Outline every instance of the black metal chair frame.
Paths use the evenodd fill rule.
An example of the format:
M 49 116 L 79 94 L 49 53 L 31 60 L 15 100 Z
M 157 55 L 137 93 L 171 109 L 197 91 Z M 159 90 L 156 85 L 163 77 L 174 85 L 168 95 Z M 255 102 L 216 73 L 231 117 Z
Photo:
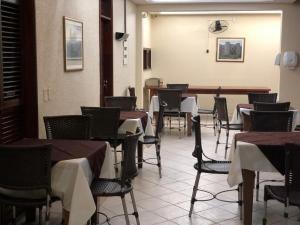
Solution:
M 155 136 L 144 136 L 143 141 L 139 140 L 138 143 L 138 150 L 140 158 L 138 167 L 142 169 L 142 166 L 143 162 L 151 165 L 155 165 L 158 166 L 159 171 L 159 175 L 160 179 L 162 177 L 161 158 L 160 152 L 161 146 L 161 134 L 160 136 L 163 126 L 163 117 L 164 111 L 167 105 L 166 103 L 161 103 L 159 109 L 159 113 L 158 117 L 156 121 L 156 125 Z M 155 145 L 156 153 L 156 158 L 152 158 L 143 159 L 143 145 L 145 145 L 146 144 L 153 144 Z M 157 163 L 150 162 L 155 159 L 156 159 Z
M 107 107 L 118 107 L 122 110 L 120 111 L 135 111 L 136 107 L 137 96 L 106 96 L 104 99 L 106 108 Z
M 51 192 L 51 153 L 52 149 L 51 145 L 36 145 L 32 146 L 6 145 L 0 145 L 0 187 L 12 191 L 43 191 L 46 196 L 37 199 L 14 197 L 10 195 L 9 196 L 3 193 L 0 194 L 0 204 L 13 206 L 13 225 L 16 225 L 16 207 L 34 207 L 39 208 L 39 224 L 42 224 L 42 207 L 46 205 L 46 224 L 49 224 L 50 216 Z
M 159 89 L 158 92 L 159 105 L 160 104 L 166 103 L 167 105 L 164 112 L 164 117 L 168 117 L 169 119 L 170 131 L 171 129 L 171 118 L 173 117 L 177 117 L 178 121 L 179 138 L 180 136 L 181 138 L 181 125 L 180 120 L 181 122 L 181 117 L 184 117 L 184 131 L 186 127 L 186 113 L 181 113 L 181 112 L 182 90 L 178 89 Z
M 275 93 L 248 93 L 248 98 L 249 104 L 253 104 L 256 102 L 273 103 L 276 103 L 277 99 L 277 95 L 279 94 Z
M 193 166 L 197 171 L 197 173 L 193 189 L 191 200 L 191 204 L 189 213 L 189 217 L 191 217 L 193 210 L 195 201 L 209 201 L 215 199 L 223 202 L 232 203 L 238 203 L 240 208 L 240 216 L 242 219 L 242 209 L 241 211 L 242 203 L 242 185 L 240 184 L 237 189 L 225 190 L 215 194 L 209 191 L 198 188 L 200 179 L 201 173 L 218 174 L 223 174 L 225 175 L 229 173 L 229 169 L 230 161 L 219 161 L 211 158 L 206 155 L 203 151 L 201 137 L 200 116 L 195 116 L 192 120 L 195 130 L 195 147 L 192 155 L 197 158 L 197 163 Z M 238 191 L 238 201 L 225 200 L 218 196 L 222 194 L 231 191 Z M 196 199 L 197 190 L 198 191 L 204 192 L 212 196 L 210 198 L 202 199 Z
M 225 154 L 224 158 L 226 159 L 229 146 L 228 147 L 229 131 L 232 130 L 242 130 L 242 124 L 231 124 L 229 121 L 227 105 L 227 102 L 225 97 L 214 97 L 215 100 L 216 112 L 218 124 L 217 128 L 218 132 L 218 134 L 216 144 L 215 153 L 217 153 L 219 143 L 220 144 L 224 144 L 219 142 L 221 141 L 220 140 L 221 130 L 224 129 L 226 130 L 226 135 L 225 150 Z M 225 124 L 222 123 L 225 122 Z
M 289 143 L 291 144 L 286 144 L 285 149 L 285 185 L 283 186 L 266 185 L 264 188 L 264 206 L 265 212 L 263 220 L 263 225 L 267 225 L 267 201 L 273 199 L 277 200 L 284 204 L 285 208 L 284 209 L 284 216 L 287 221 L 289 214 L 288 212 L 289 206 L 296 206 L 300 207 L 300 168 L 299 164 L 300 154 L 299 155 L 300 145 L 296 144 Z
M 98 215 L 99 214 L 98 202 L 97 197 L 113 197 L 117 196 L 121 197 L 125 218 L 127 225 L 130 225 L 129 219 L 129 215 L 134 215 L 136 219 L 137 225 L 140 225 L 139 216 L 133 192 L 132 179 L 137 176 L 138 172 L 136 165 L 136 150 L 138 139 L 142 132 L 132 135 L 127 135 L 124 140 L 123 147 L 123 155 L 121 164 L 122 168 L 121 174 L 121 178 L 112 179 L 96 178 L 93 181 L 91 185 L 91 189 L 94 199 L 96 206 L 96 215 L 93 216 L 93 223 L 96 219 L 97 224 L 99 223 L 99 219 Z M 127 205 L 126 207 L 125 194 L 130 193 L 132 201 L 134 211 L 132 214 L 128 214 Z

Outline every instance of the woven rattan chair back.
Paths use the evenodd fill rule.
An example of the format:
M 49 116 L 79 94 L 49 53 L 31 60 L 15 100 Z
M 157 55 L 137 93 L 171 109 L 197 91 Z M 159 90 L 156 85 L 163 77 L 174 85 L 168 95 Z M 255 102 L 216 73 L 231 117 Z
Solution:
M 69 115 L 67 116 L 62 116 L 44 117 L 45 128 L 46 130 L 47 139 L 89 139 L 90 137 L 90 117 L 88 116 L 76 115 Z
M 260 111 L 251 111 L 250 113 L 251 125 L 251 131 L 262 132 L 290 132 L 292 129 L 293 116 L 293 112 L 289 111 L 284 112 Z
M 228 111 L 227 106 L 227 102 L 225 97 L 214 97 L 215 101 L 216 112 L 217 120 L 224 122 L 224 121 L 228 124 L 229 124 Z
M 273 103 L 276 103 L 277 97 L 277 93 L 248 93 L 248 98 L 249 104 L 254 104 L 256 102 Z
M 124 140 L 123 145 L 123 159 L 121 163 L 122 168 L 121 181 L 121 185 L 123 186 L 127 183 L 125 182 L 130 182 L 133 178 L 137 176 L 138 172 L 136 165 L 136 152 L 138 139 L 141 134 L 141 132 L 133 135 L 127 135 Z
M 128 87 L 129 95 L 129 96 L 134 97 L 136 96 L 135 89 L 134 87 Z
M 292 144 L 290 143 L 285 146 L 286 152 L 285 150 L 286 155 L 285 160 L 285 185 L 287 189 L 288 194 L 291 189 L 294 190 L 300 191 L 300 166 L 299 162 L 300 158 L 300 143 L 296 144 Z
M 105 106 L 108 107 L 117 107 L 121 109 L 123 111 L 134 111 L 136 107 L 137 96 L 106 96 L 105 99 Z
M 268 103 L 254 102 L 254 110 L 259 111 L 288 111 L 290 108 L 290 102 L 276 103 Z
M 160 104 L 166 103 L 167 105 L 165 109 L 165 111 L 178 112 L 182 111 L 181 110 L 182 91 L 178 89 L 159 89 L 158 92 L 159 104 L 162 105 Z
M 160 103 L 158 117 L 156 123 L 155 137 L 158 138 L 159 138 L 159 134 L 160 134 L 163 128 L 163 117 L 165 109 L 167 106 L 167 104 L 163 102 L 162 103 L 161 105 Z
M 180 90 L 184 93 L 186 93 L 188 90 L 189 84 L 168 84 L 166 85 L 168 89 L 176 89 Z
M 120 118 L 120 108 L 108 107 L 81 107 L 82 115 L 86 115 L 91 117 L 91 137 L 94 138 L 107 139 L 111 138 L 112 139 L 116 139 L 118 135 L 119 122 Z
M 51 192 L 51 145 L 20 146 L 6 146 L 2 145 L 0 148 L 0 187 L 12 190 L 37 190 L 41 189 L 45 190 L 45 196 Z

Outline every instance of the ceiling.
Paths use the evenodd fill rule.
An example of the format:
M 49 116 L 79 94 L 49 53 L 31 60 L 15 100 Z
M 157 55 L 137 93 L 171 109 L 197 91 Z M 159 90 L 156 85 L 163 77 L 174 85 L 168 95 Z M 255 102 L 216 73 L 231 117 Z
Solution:
M 296 1 L 297 0 L 130 0 L 137 4 L 163 4 L 168 3 L 166 4 L 182 3 L 180 4 L 189 3 L 231 3 L 292 3 Z

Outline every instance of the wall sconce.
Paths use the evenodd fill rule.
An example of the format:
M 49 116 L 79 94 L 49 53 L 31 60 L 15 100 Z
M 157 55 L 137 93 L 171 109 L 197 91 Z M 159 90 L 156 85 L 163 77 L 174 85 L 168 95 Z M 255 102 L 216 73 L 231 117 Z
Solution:
M 288 51 L 284 53 L 283 58 L 283 65 L 287 68 L 291 70 L 297 69 L 296 68 L 298 65 L 298 54 L 294 51 Z

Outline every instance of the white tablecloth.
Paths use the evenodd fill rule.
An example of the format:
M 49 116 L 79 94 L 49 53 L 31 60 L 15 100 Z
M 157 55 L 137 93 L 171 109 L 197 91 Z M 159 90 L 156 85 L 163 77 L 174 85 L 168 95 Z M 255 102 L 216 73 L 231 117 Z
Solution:
M 242 175 L 242 169 L 252 170 L 253 171 L 274 172 L 278 172 L 277 170 L 265 156 L 262 152 L 256 145 L 248 143 L 242 142 L 237 142 L 235 147 L 235 140 L 233 139 L 230 152 L 230 156 L 229 160 L 231 161 L 228 178 L 227 180 L 229 185 L 232 187 L 239 184 L 243 182 Z
M 197 104 L 196 99 L 195 97 L 186 97 L 181 103 L 181 112 L 185 112 L 193 114 L 191 115 L 193 116 L 197 116 L 198 114 L 198 108 Z M 158 112 L 159 110 L 159 101 L 158 96 L 152 96 L 151 101 L 149 108 L 149 115 L 152 119 L 153 117 L 153 112 Z
M 236 124 L 242 124 L 243 122 L 243 113 L 247 114 L 245 115 L 250 115 L 250 111 L 251 111 L 254 109 L 240 108 L 240 112 L 238 115 L 237 111 L 237 107 L 236 106 L 232 116 L 231 123 Z M 290 110 L 294 112 L 293 119 L 293 130 L 295 129 L 297 125 L 300 125 L 300 111 L 298 110 Z
M 68 160 L 62 161 L 56 164 L 52 169 L 51 176 L 52 174 L 52 190 L 54 195 L 58 197 L 62 200 L 63 208 L 70 212 L 69 219 L 69 225 L 84 225 L 88 221 L 95 211 L 96 207 L 90 189 L 90 185 L 92 181 L 93 176 L 88 160 L 85 158 L 79 158 L 81 159 Z M 103 178 L 115 178 L 115 172 L 114 170 L 112 152 L 108 143 L 107 142 L 107 147 L 104 162 L 102 166 L 100 177 Z

